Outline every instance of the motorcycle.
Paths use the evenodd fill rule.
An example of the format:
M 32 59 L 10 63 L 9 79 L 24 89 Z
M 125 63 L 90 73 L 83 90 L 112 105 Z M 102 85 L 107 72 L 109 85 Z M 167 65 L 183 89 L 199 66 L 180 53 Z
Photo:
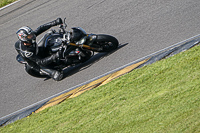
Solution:
M 58 27 L 60 28 L 58 31 L 54 30 L 52 30 L 43 36 L 37 44 L 38 49 L 41 48 L 45 49 L 45 53 L 46 55 L 50 55 L 56 53 L 60 48 L 64 49 L 63 54 L 63 59 L 60 59 L 60 61 L 49 66 L 53 69 L 59 70 L 62 70 L 67 67 L 71 66 L 75 66 L 78 64 L 83 63 L 89 60 L 94 54 L 94 52 L 110 52 L 116 49 L 117 49 L 119 44 L 117 39 L 114 37 L 110 35 L 102 34 L 87 34 L 83 28 L 79 27 L 74 27 L 73 26 L 72 31 L 66 31 L 67 24 L 65 23 L 66 17 L 63 24 Z M 19 63 L 24 64 L 25 64 L 25 68 L 26 72 L 32 76 L 37 77 L 43 77 L 45 74 L 41 72 L 36 71 L 32 68 L 30 66 L 23 58 L 22 56 L 18 55 L 17 55 L 16 59 Z

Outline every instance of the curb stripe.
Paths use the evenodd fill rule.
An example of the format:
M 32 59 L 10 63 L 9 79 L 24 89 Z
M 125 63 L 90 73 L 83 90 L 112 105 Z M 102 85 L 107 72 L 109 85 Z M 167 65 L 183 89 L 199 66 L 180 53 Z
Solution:
M 53 98 L 49 101 L 43 106 L 34 112 L 37 113 L 38 113 L 43 110 L 51 106 L 53 106 L 60 103 L 65 100 L 69 98 L 73 98 L 78 96 L 85 92 L 86 91 L 90 90 L 99 86 L 100 86 L 104 85 L 117 78 L 131 71 L 140 65 L 144 63 L 150 59 L 146 59 L 142 61 L 132 65 L 128 66 L 127 67 L 120 70 L 111 74 L 109 74 L 92 82 L 77 88 L 66 93 L 62 94 L 61 95 L 54 98 Z

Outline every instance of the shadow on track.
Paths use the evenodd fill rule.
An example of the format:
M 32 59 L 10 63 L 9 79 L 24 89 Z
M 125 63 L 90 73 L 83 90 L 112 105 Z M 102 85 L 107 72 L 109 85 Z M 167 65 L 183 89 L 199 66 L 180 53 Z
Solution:
M 118 49 L 115 50 L 111 52 L 104 52 L 95 54 L 93 57 L 84 63 L 76 65 L 77 66 L 66 67 L 68 68 L 64 69 L 64 75 L 63 79 L 79 72 L 88 68 L 93 65 L 93 64 L 97 62 L 105 57 L 106 57 L 112 54 L 118 50 L 122 48 L 127 45 L 129 44 L 127 43 L 125 44 L 123 44 L 119 45 Z
M 110 52 L 106 52 L 98 53 L 92 56 L 92 58 L 85 62 L 77 65 L 68 67 L 63 70 L 64 74 L 63 79 L 64 79 L 79 72 L 88 68 L 93 65 L 93 64 L 97 62 L 105 57 L 106 57 L 112 54 L 118 50 L 122 48 L 127 45 L 129 44 L 127 43 L 119 45 L 118 49 L 114 50 Z M 50 77 L 47 77 L 43 80 L 45 81 L 51 79 Z

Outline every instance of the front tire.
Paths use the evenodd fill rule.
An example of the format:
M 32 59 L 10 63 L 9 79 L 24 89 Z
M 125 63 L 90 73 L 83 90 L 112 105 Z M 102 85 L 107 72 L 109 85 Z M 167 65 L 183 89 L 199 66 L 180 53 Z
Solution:
M 96 51 L 99 52 L 109 52 L 114 50 L 118 48 L 119 43 L 117 39 L 114 37 L 110 35 L 100 34 L 96 36 L 98 37 L 97 38 L 95 42 L 93 43 L 96 45 L 100 46 L 100 48 L 101 48 L 103 49 Z

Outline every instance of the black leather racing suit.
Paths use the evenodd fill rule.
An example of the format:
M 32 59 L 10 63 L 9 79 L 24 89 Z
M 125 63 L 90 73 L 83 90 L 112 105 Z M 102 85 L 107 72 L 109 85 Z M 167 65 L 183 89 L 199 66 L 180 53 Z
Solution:
M 45 71 L 46 75 L 52 76 L 52 73 L 55 71 L 45 67 L 48 65 L 54 62 L 58 59 L 59 55 L 57 53 L 50 56 L 46 57 L 45 56 L 43 49 L 38 49 L 36 42 L 33 42 L 32 45 L 28 46 L 25 46 L 23 42 L 19 40 L 15 43 L 15 48 L 17 51 L 23 58 L 28 64 L 27 64 L 30 70 L 30 68 L 36 71 L 37 72 L 41 72 L 41 70 L 45 70 L 43 72 Z M 55 22 L 57 21 L 55 20 L 53 21 L 40 26 L 34 31 L 33 31 L 36 36 L 40 35 L 40 34 L 54 26 L 55 26 L 62 23 Z

